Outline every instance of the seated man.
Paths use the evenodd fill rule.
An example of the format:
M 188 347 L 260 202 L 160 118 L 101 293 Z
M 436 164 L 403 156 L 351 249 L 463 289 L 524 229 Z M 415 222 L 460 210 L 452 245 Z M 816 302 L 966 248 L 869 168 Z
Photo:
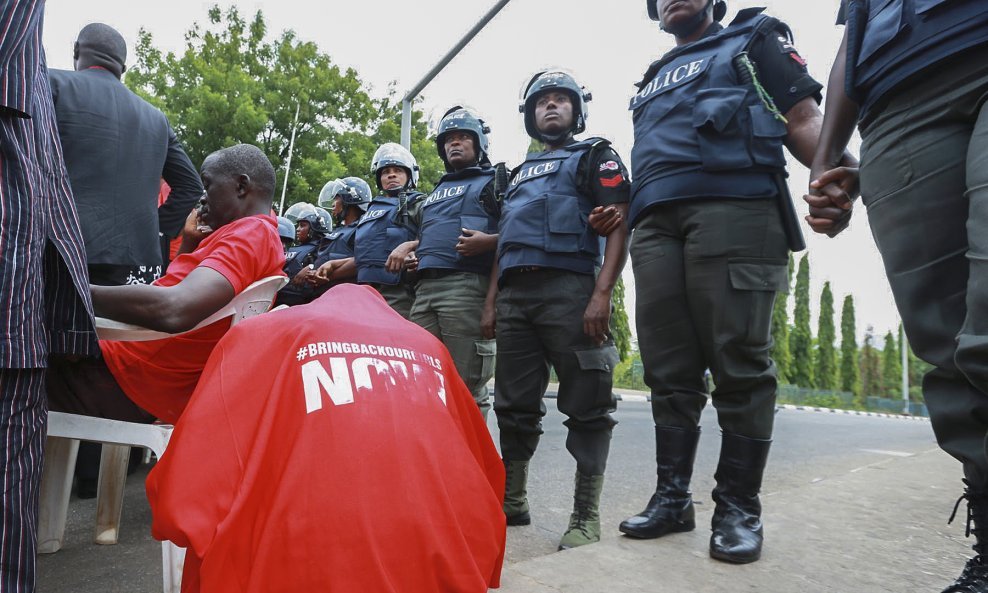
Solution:
M 274 275 L 282 275 L 284 256 L 275 219 L 270 213 L 276 175 L 266 156 L 254 145 L 237 145 L 213 153 L 204 160 L 200 174 L 206 191 L 202 207 L 188 217 L 183 234 L 183 245 L 167 274 L 150 285 L 91 286 L 95 314 L 167 333 L 187 332 L 222 307 L 253 282 Z M 183 410 L 216 343 L 230 327 L 227 319 L 183 335 L 146 342 L 99 341 L 103 359 L 55 360 L 48 367 L 50 410 L 145 423 L 157 418 L 174 424 Z
M 505 521 L 500 505 L 505 471 L 480 413 L 443 345 L 424 329 L 404 320 L 372 288 L 344 283 L 310 303 L 238 323 L 217 345 L 165 454 L 148 477 L 147 491 L 153 514 L 152 534 L 187 548 L 182 592 L 286 591 L 483 593 L 498 585 L 505 544 Z

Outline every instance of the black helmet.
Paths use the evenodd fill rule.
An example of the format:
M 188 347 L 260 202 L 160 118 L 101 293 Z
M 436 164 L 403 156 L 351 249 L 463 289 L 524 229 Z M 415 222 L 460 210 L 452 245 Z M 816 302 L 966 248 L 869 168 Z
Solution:
M 332 232 L 334 225 L 331 213 L 322 207 L 315 207 L 315 210 L 322 224 L 325 229 L 324 234 Z M 315 224 L 310 221 L 310 224 L 313 224 L 313 228 L 315 228 Z
M 405 148 L 399 144 L 389 142 L 380 146 L 372 157 L 371 171 L 375 178 L 378 188 L 383 190 L 380 180 L 380 173 L 385 167 L 396 166 L 404 168 L 409 178 L 404 189 L 411 189 L 417 186 L 419 174 L 419 167 L 413 155 Z
M 532 138 L 542 141 L 553 141 L 561 139 L 547 136 L 538 130 L 535 121 L 535 106 L 538 98 L 543 92 L 554 90 L 566 92 L 570 97 L 573 105 L 574 117 L 573 125 L 567 133 L 578 134 L 585 130 L 588 113 L 587 103 L 592 99 L 592 95 L 576 82 L 572 75 L 558 69 L 542 71 L 534 75 L 522 91 L 522 96 L 519 107 L 519 112 L 524 114 L 525 129 Z
M 335 198 L 339 195 L 348 195 L 348 189 L 341 179 L 336 179 L 326 183 L 320 192 L 317 201 L 320 207 L 332 208 Z
M 277 216 L 278 228 L 279 237 L 284 241 L 293 242 L 296 237 L 296 232 L 294 224 L 287 218 L 282 216 Z
M 489 141 L 487 136 L 490 132 L 490 128 L 486 125 L 484 121 L 462 106 L 455 106 L 447 111 L 440 122 L 436 138 L 437 151 L 448 172 L 453 169 L 448 162 L 444 145 L 446 134 L 456 131 L 460 131 L 472 134 L 477 161 L 482 162 L 489 159 Z
M 368 183 L 360 177 L 350 176 L 342 180 L 350 191 L 344 196 L 343 201 L 344 206 L 355 206 L 365 213 L 372 198 L 372 192 Z
M 683 24 L 674 31 L 667 28 L 662 20 L 658 5 L 659 0 L 646 0 L 648 14 L 650 19 L 659 22 L 662 29 L 668 32 L 678 36 L 684 37 L 694 32 L 702 23 L 705 18 L 707 13 L 712 10 L 713 19 L 718 22 L 722 21 L 726 14 L 727 7 L 726 0 L 708 0 L 707 4 L 704 10 L 699 11 L 689 22 Z
M 324 235 L 330 233 L 332 226 L 331 217 L 323 210 L 321 214 L 314 205 L 307 203 L 301 202 L 293 205 L 286 211 L 284 217 L 291 221 L 294 221 L 296 225 L 300 222 L 304 221 L 309 223 L 311 231 L 318 235 Z

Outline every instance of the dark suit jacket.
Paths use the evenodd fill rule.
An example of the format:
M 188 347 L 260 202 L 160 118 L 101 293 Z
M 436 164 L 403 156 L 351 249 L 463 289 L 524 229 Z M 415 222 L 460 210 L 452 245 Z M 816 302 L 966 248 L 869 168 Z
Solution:
M 137 266 L 162 264 L 158 232 L 173 237 L 180 232 L 186 217 L 204 192 L 198 174 L 162 113 L 128 89 L 111 72 L 98 68 L 79 71 L 53 70 L 49 72 L 60 138 L 84 237 L 88 263 Z M 161 177 L 173 188 L 168 200 L 158 209 L 157 199 Z

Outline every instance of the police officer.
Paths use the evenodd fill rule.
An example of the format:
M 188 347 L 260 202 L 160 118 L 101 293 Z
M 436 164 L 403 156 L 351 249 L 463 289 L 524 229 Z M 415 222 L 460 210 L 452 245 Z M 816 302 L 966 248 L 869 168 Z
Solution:
M 414 299 L 414 293 L 410 275 L 402 271 L 391 271 L 385 266 L 393 250 L 401 244 L 415 239 L 418 231 L 409 211 L 424 194 L 414 191 L 418 182 L 419 168 L 414 157 L 407 149 L 396 143 L 384 143 L 373 155 L 371 170 L 378 188 L 384 193 L 373 198 L 366 212 L 357 224 L 354 249 L 358 283 L 370 285 L 380 292 L 392 308 L 407 319 Z
M 308 275 L 312 273 L 319 244 L 323 237 L 332 230 L 332 222 L 328 214 L 307 203 L 297 203 L 286 210 L 285 217 L 290 221 L 294 219 L 297 227 L 295 246 L 288 249 L 283 270 L 290 280 L 289 284 L 279 291 L 274 304 L 292 306 L 310 302 L 316 295 L 307 281 Z
M 321 206 L 331 207 L 334 220 L 337 226 L 332 232 L 326 235 L 320 243 L 314 264 L 316 270 L 308 280 L 316 289 L 317 297 L 336 284 L 355 281 L 357 270 L 354 259 L 354 248 L 357 223 L 370 204 L 372 197 L 369 185 L 359 177 L 348 177 L 327 183 L 321 191 L 318 201 Z
M 689 485 L 700 431 L 698 424 L 708 394 L 703 372 L 709 368 L 716 387 L 711 395 L 722 431 L 720 459 L 716 470 L 710 556 L 739 564 L 759 559 L 763 540 L 759 492 L 771 441 L 777 384 L 775 364 L 769 359 L 771 316 L 776 293 L 788 290 L 787 250 L 804 248 L 786 184 L 784 144 L 805 165 L 813 157 L 821 115 L 818 108 L 821 86 L 808 75 L 787 26 L 756 8 L 742 10 L 726 28 L 719 24 L 727 12 L 724 0 L 646 0 L 648 15 L 675 37 L 676 47 L 649 67 L 630 105 L 634 120 L 633 178 L 629 225 L 635 229 L 630 250 L 636 282 L 638 335 L 656 430 L 657 487 L 644 512 L 621 523 L 621 532 L 642 539 L 695 529 L 694 510 Z
M 488 126 L 466 108 L 456 106 L 446 112 L 439 125 L 436 140 L 437 150 L 447 171 L 431 194 L 418 202 L 412 211 L 412 218 L 419 230 L 418 239 L 399 246 L 388 263 L 390 268 L 401 269 L 410 255 L 417 265 L 418 279 L 410 320 L 428 330 L 446 345 L 460 374 L 485 417 L 490 409 L 488 383 L 494 373 L 495 341 L 484 337 L 480 320 L 487 294 L 496 245 L 500 206 L 495 188 L 495 170 L 489 159 Z
M 507 475 L 504 507 L 509 526 L 531 523 L 526 488 L 529 461 L 539 442 L 550 363 L 559 377 L 557 406 L 567 417 L 567 447 L 577 463 L 573 512 L 559 549 L 575 547 L 600 540 L 599 501 L 614 418 L 615 400 L 611 390 L 613 368 L 618 358 L 608 327 L 612 290 L 626 260 L 627 228 L 622 224 L 606 238 L 606 247 L 588 223 L 588 217 L 596 206 L 614 205 L 620 214 L 626 213 L 629 187 L 625 167 L 606 139 L 594 138 L 578 141 L 572 137 L 584 130 L 590 94 L 566 72 L 551 70 L 537 73 L 524 88 L 521 106 L 527 134 L 546 145 L 547 151 L 531 154 L 514 172 L 502 206 L 498 251 L 498 281 L 488 294 L 483 321 L 489 336 L 496 322 L 497 356 L 494 405 Z
M 834 235 L 846 226 L 857 190 L 855 170 L 837 165 L 856 122 L 862 136 L 860 191 L 909 342 L 919 357 L 936 367 L 923 378 L 923 393 L 940 447 L 962 462 L 970 533 L 975 534 L 974 555 L 958 578 L 944 593 L 988 593 L 988 459 L 985 449 L 988 428 L 988 138 L 988 3 L 977 0 L 892 0 L 880 3 L 849 0 L 844 3 L 839 21 L 846 24 L 843 41 L 832 69 L 824 123 L 811 174 L 809 225 L 816 231 Z

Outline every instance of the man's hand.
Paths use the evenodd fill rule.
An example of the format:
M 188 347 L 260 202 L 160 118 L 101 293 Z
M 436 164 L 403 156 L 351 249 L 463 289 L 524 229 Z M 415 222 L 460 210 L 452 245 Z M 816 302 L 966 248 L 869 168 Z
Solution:
M 405 270 L 409 272 L 413 272 L 417 271 L 419 263 L 416 253 L 413 251 L 406 256 L 405 261 Z
M 344 260 L 330 260 L 321 265 L 309 279 L 310 283 L 316 286 L 328 283 L 333 280 L 333 273 L 343 264 Z
M 316 272 L 310 264 L 298 272 L 294 278 L 293 277 L 290 283 L 294 286 L 302 286 L 306 284 L 312 284 L 311 279 L 315 276 Z
M 857 198 L 860 192 L 858 168 L 845 166 L 822 171 L 815 169 L 811 172 L 811 181 L 808 194 L 803 197 L 809 206 L 809 215 L 804 218 L 815 232 L 834 237 L 848 226 L 853 210 L 853 200 Z
M 603 207 L 598 205 L 591 212 L 589 216 L 589 223 L 596 233 L 601 236 L 607 236 L 625 222 L 619 210 L 614 206 Z
M 214 231 L 201 220 L 199 209 L 195 207 L 189 214 L 186 219 L 182 232 L 182 242 L 180 252 L 187 253 L 195 250 L 204 238 Z
M 496 318 L 495 303 L 485 299 L 485 303 L 482 311 L 481 320 L 481 328 L 484 339 L 495 339 L 495 324 Z
M 458 238 L 458 242 L 455 247 L 456 251 L 463 257 L 471 257 L 483 254 L 494 250 L 497 246 L 498 236 L 479 231 L 461 228 L 461 234 Z
M 398 273 L 405 269 L 405 263 L 408 256 L 417 246 L 417 241 L 408 241 L 397 246 L 391 253 L 386 261 L 385 268 L 392 273 Z
M 601 345 L 608 337 L 610 312 L 611 312 L 610 292 L 602 292 L 595 290 L 589 302 L 584 314 L 584 332 L 593 339 L 597 346 Z

